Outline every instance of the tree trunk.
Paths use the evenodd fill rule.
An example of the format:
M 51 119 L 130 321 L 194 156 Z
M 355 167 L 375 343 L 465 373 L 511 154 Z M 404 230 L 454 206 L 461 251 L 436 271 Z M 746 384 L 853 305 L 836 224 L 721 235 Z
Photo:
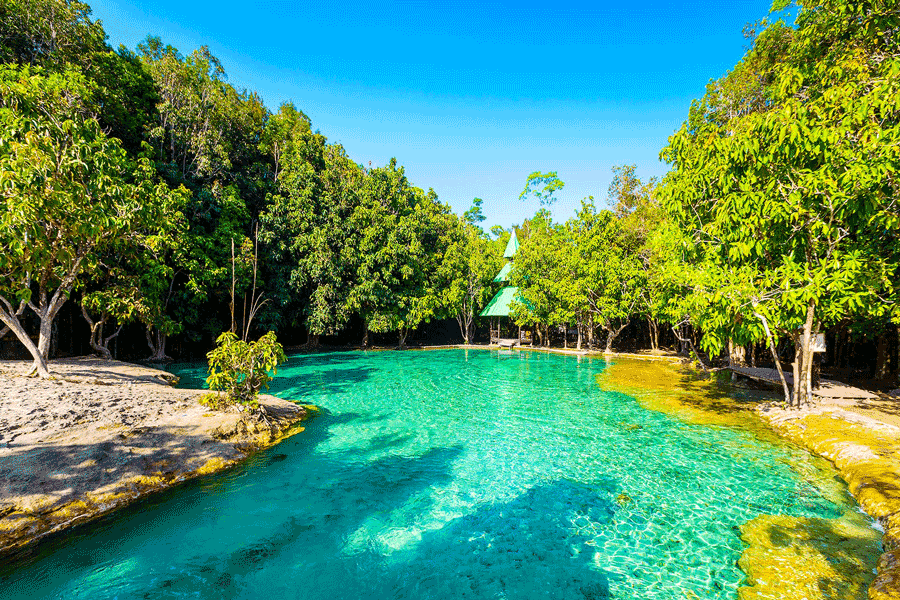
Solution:
M 605 354 L 612 354 L 613 352 L 612 344 L 629 323 L 631 319 L 626 319 L 624 323 L 617 329 L 614 329 L 610 324 L 604 324 L 604 329 L 608 332 L 606 343 Z
M 594 339 L 595 335 L 593 319 L 593 314 L 588 321 L 588 347 L 589 351 L 593 351 L 594 347 Z
M 151 356 L 146 360 L 149 362 L 167 362 L 172 360 L 166 353 L 166 346 L 167 336 L 163 331 L 148 324 L 145 330 L 148 346 L 151 352 Z
M 320 337 L 318 334 L 314 334 L 308 333 L 308 338 L 306 346 L 312 349 L 319 348 L 320 344 Z
M 733 367 L 736 366 L 744 366 L 746 359 L 746 351 L 744 346 L 735 344 L 730 338 L 728 342 L 729 362 L 729 366 Z
M 363 349 L 364 349 L 368 348 L 369 344 L 369 331 L 368 326 L 366 323 L 364 330 L 364 334 L 361 345 Z
M 658 341 L 658 327 L 655 321 L 652 317 L 648 317 L 648 324 L 650 340 L 651 348 L 652 351 L 657 351 L 659 346 Z
M 888 342 L 887 335 L 883 333 L 877 337 L 876 358 L 874 377 L 877 380 L 883 380 L 887 378 L 888 374 Z
M 90 334 L 89 345 L 100 357 L 108 360 L 112 359 L 112 355 L 107 347 L 103 343 L 103 330 L 105 325 L 108 320 L 108 315 L 104 313 L 98 321 L 94 321 L 90 316 L 83 304 L 81 307 L 82 314 L 90 329 Z
M 816 304 L 813 299 L 808 302 L 806 319 L 800 339 L 800 380 L 795 379 L 795 394 L 797 401 L 797 406 L 813 404 L 812 388 L 812 375 L 814 354 L 812 350 L 812 344 L 817 332 L 817 326 L 815 320 L 815 312 Z
M 790 407 L 791 401 L 791 393 L 788 385 L 779 359 L 777 350 L 766 318 L 754 309 L 754 314 L 762 322 L 767 341 L 782 384 L 785 400 Z M 756 308 L 757 303 L 753 302 L 754 308 Z
M 577 350 L 581 352 L 582 346 L 582 321 L 580 316 L 576 323 L 577 333 Z
M 408 335 L 409 330 L 405 327 L 401 327 L 398 332 L 399 334 L 399 349 L 406 349 L 406 339 Z
M 456 319 L 459 326 L 462 338 L 463 338 L 464 344 L 469 345 L 469 325 L 465 322 L 464 316 L 462 312 L 456 312 Z
M 34 367 L 38 376 L 43 379 L 49 378 L 49 373 L 47 361 L 41 354 L 39 349 L 28 335 L 21 323 L 18 317 L 21 313 L 13 312 L 9 303 L 2 299 L 7 309 L 6 311 L 0 306 L 0 321 L 13 332 L 19 340 L 26 348 L 32 356 L 34 360 Z
M 673 327 L 673 332 L 678 340 L 680 344 L 680 354 L 683 356 L 690 357 L 690 340 L 686 336 L 686 325 L 682 324 L 678 326 L 679 332 Z

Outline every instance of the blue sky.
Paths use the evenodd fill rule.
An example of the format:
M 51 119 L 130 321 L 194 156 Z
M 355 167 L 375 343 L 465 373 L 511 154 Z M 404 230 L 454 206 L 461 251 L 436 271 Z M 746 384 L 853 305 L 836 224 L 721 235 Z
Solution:
M 657 158 L 669 135 L 685 120 L 691 100 L 702 96 L 707 82 L 722 75 L 743 56 L 747 42 L 742 35 L 743 25 L 766 16 L 771 0 L 738 0 L 624 3 L 427 2 L 420 0 L 389 3 L 267 0 L 250 3 L 88 0 L 115 45 L 132 47 L 152 33 L 186 53 L 204 44 L 221 60 L 233 85 L 258 91 L 271 109 L 291 99 L 331 141 L 342 143 L 356 163 L 381 165 L 396 156 L 414 186 L 433 189 L 460 214 L 476 196 L 484 198 L 485 225 L 509 225 L 533 214 L 537 203 L 517 200 L 529 172 L 555 170 L 566 184 L 553 211 L 558 220 L 569 218 L 582 197 L 590 195 L 605 202 L 613 165 L 636 163 L 641 177 L 661 176 L 667 169 Z

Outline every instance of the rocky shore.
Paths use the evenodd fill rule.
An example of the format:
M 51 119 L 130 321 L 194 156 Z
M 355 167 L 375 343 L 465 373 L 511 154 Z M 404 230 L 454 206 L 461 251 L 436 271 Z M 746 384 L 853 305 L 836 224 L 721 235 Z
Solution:
M 883 552 L 877 562 L 877 574 L 868 589 L 868 599 L 873 600 L 895 600 L 900 597 L 900 428 L 877 419 L 838 407 L 825 404 L 799 411 L 782 409 L 773 404 L 759 406 L 759 414 L 780 433 L 796 444 L 833 462 L 861 508 L 870 516 L 876 519 L 884 531 L 882 538 Z M 843 537 L 845 546 L 849 537 Z
M 900 426 L 900 401 L 850 402 L 822 399 L 818 406 L 801 410 L 783 410 L 773 395 L 740 381 L 733 382 L 723 373 L 710 373 L 675 364 L 619 358 L 597 378 L 601 388 L 626 393 L 639 399 L 646 408 L 670 414 L 688 422 L 714 426 L 734 427 L 753 432 L 757 437 L 775 443 L 786 440 L 834 464 L 847 488 L 812 468 L 802 475 L 838 504 L 841 496 L 849 491 L 866 514 L 876 520 L 883 533 L 873 530 L 867 517 L 852 510 L 836 519 L 804 518 L 765 513 L 741 526 L 741 537 L 747 546 L 738 564 L 748 577 L 739 591 L 740 600 L 809 600 L 820 599 L 861 600 L 897 600 L 900 596 Z
M 29 364 L 21 361 L 0 361 L 0 555 L 23 547 L 48 534 L 94 518 L 155 492 L 196 476 L 216 472 L 233 465 L 255 451 L 272 445 L 303 428 L 299 425 L 313 410 L 266 394 L 259 397 L 261 411 L 211 411 L 197 402 L 203 391 L 173 388 L 175 377 L 164 371 L 125 363 L 84 357 L 52 362 L 50 381 L 25 377 Z

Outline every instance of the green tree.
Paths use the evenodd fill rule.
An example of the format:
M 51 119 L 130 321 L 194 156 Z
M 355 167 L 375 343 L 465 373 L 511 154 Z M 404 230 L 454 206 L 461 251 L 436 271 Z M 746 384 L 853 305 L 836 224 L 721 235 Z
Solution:
M 448 234 L 449 242 L 438 270 L 439 287 L 442 306 L 446 312 L 457 320 L 465 345 L 473 342 L 475 318 L 479 311 L 490 298 L 493 291 L 490 285 L 502 266 L 502 249 L 485 237 L 480 228 L 464 216 Z
M 556 171 L 544 173 L 536 171 L 527 176 L 526 184 L 519 196 L 519 200 L 526 200 L 530 195 L 538 199 L 542 207 L 551 207 L 556 201 L 555 193 L 564 188 L 565 184 L 558 176 Z
M 480 224 L 486 220 L 486 218 L 482 211 L 483 203 L 483 199 L 475 197 L 473 200 L 472 206 L 464 212 L 463 217 L 462 217 L 464 221 L 470 224 L 478 230 L 483 231 Z
M 105 34 L 99 22 L 90 18 L 91 10 L 87 4 L 77 1 L 47 0 L 5 0 L 0 6 L 0 62 L 15 63 L 25 66 L 42 66 L 52 70 L 63 70 L 74 64 L 83 66 L 90 61 L 95 52 L 105 50 Z
M 356 274 L 357 250 L 352 244 L 353 234 L 346 227 L 360 201 L 365 175 L 362 169 L 350 160 L 341 145 L 327 145 L 324 137 L 301 128 L 291 128 L 293 138 L 270 142 L 283 148 L 282 168 L 278 183 L 279 192 L 270 196 L 269 205 L 261 216 L 260 238 L 272 260 L 269 268 L 273 285 L 273 297 L 281 312 L 294 315 L 296 320 L 291 324 L 303 325 L 307 331 L 310 345 L 317 345 L 319 336 L 336 334 L 346 326 L 350 316 L 349 297 Z
M 795 346 L 793 404 L 807 403 L 811 397 L 812 342 L 818 332 L 850 315 L 896 313 L 897 240 L 900 223 L 896 201 L 896 154 L 900 125 L 897 99 L 900 86 L 900 41 L 879 33 L 897 25 L 895 11 L 882 3 L 857 3 L 844 0 L 803 1 L 794 29 L 775 22 L 760 33 L 743 62 L 722 81 L 711 86 L 703 100 L 692 105 L 688 121 L 671 139 L 661 155 L 673 168 L 660 187 L 662 202 L 693 241 L 694 260 L 721 280 L 699 292 L 711 308 L 703 325 L 703 344 L 711 351 L 718 351 L 730 337 L 766 340 L 774 352 L 776 337 L 789 337 Z M 743 89 L 734 80 L 748 81 L 747 72 L 758 75 L 753 94 L 725 92 Z
M 0 320 L 15 333 L 34 358 L 36 372 L 42 377 L 48 377 L 47 364 L 52 323 L 84 269 L 93 266 L 99 251 L 122 240 L 143 223 L 163 218 L 173 196 L 168 187 L 158 182 L 149 160 L 130 161 L 117 140 L 106 137 L 96 120 L 87 116 L 92 88 L 84 77 L 73 71 L 46 74 L 40 69 L 4 67 L 0 67 L 0 194 L 6 207 L 0 215 L 0 308 Z M 38 345 L 33 344 L 17 315 L 23 304 L 32 310 L 40 321 Z
M 268 384 L 277 373 L 277 366 L 287 360 L 284 351 L 273 332 L 269 332 L 254 342 L 244 342 L 231 332 L 223 332 L 217 340 L 217 347 L 207 354 L 208 370 L 207 384 L 210 389 L 225 392 L 225 398 L 206 399 L 217 406 L 238 403 L 254 407 L 259 391 L 264 388 L 268 389 Z
M 365 320 L 364 346 L 368 344 L 368 331 L 382 333 L 394 331 L 399 332 L 401 348 L 409 332 L 434 316 L 440 307 L 440 295 L 434 284 L 450 215 L 449 207 L 439 202 L 433 190 L 425 192 L 410 185 L 401 166 L 393 158 L 387 166 L 368 170 L 360 201 L 354 209 L 349 228 L 353 234 L 349 246 L 352 250 L 350 260 L 355 266 L 353 283 L 348 299 L 348 308 L 357 312 Z

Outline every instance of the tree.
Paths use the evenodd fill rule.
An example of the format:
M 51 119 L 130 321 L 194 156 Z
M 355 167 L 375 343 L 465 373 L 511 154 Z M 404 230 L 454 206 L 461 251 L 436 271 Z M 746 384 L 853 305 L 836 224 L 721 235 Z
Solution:
M 225 82 L 226 74 L 220 61 L 204 46 L 184 57 L 172 46 L 163 44 L 160 38 L 151 36 L 138 46 L 140 56 L 157 85 L 159 97 L 157 107 L 159 122 L 150 132 L 160 156 L 165 157 L 169 176 L 175 180 L 225 184 L 234 182 L 238 165 L 249 160 L 244 154 L 257 152 L 268 113 L 257 95 L 245 92 L 240 93 Z
M 543 343 L 549 346 L 549 335 L 540 332 L 543 324 L 546 328 L 571 320 L 560 296 L 560 290 L 566 274 L 560 271 L 561 259 L 565 252 L 564 232 L 554 223 L 547 209 L 541 209 L 530 219 L 523 223 L 523 228 L 529 232 L 523 239 L 515 257 L 514 267 L 510 274 L 510 282 L 518 288 L 518 295 L 511 304 L 511 316 L 517 324 L 534 326 Z
M 722 279 L 702 292 L 715 318 L 707 318 L 703 344 L 716 352 L 731 335 L 768 342 L 776 362 L 775 337 L 788 337 L 795 346 L 793 405 L 810 402 L 813 358 L 812 343 L 817 333 L 851 315 L 897 315 L 898 212 L 895 150 L 900 132 L 897 98 L 900 85 L 900 41 L 880 33 L 896 24 L 896 14 L 885 4 L 834 0 L 802 2 L 795 30 L 776 22 L 762 31 L 742 63 L 692 106 L 687 123 L 671 137 L 661 156 L 673 166 L 659 191 L 664 205 L 692 239 L 694 257 Z M 757 75 L 752 97 L 744 102 L 724 94 L 742 87 L 732 84 L 750 72 Z
M 605 351 L 611 354 L 614 341 L 629 323 L 640 301 L 645 279 L 645 273 L 634 240 L 623 231 L 621 223 L 610 211 L 597 211 L 592 201 L 583 201 L 574 226 L 575 242 L 584 265 L 580 282 L 591 316 L 607 333 Z
M 211 402 L 217 406 L 235 403 L 250 405 L 255 408 L 257 395 L 262 388 L 268 389 L 268 384 L 277 373 L 277 366 L 286 360 L 285 353 L 274 333 L 270 331 L 254 342 L 241 341 L 233 332 L 223 332 L 217 340 L 217 347 L 207 354 L 208 370 L 207 384 L 210 389 L 226 392 L 224 400 L 217 398 Z
M 551 207 L 556 200 L 555 194 L 565 186 L 565 183 L 560 179 L 555 171 L 544 173 L 536 171 L 527 176 L 526 184 L 519 196 L 519 200 L 526 200 L 529 196 L 533 196 L 539 200 L 542 207 Z
M 307 331 L 310 345 L 317 345 L 319 336 L 335 334 L 345 328 L 350 316 L 347 306 L 356 272 L 357 250 L 353 245 L 354 233 L 345 228 L 359 204 L 365 177 L 363 170 L 349 159 L 341 145 L 327 145 L 324 136 L 296 127 L 290 127 L 285 135 L 290 136 L 280 141 L 274 139 L 269 143 L 282 147 L 282 168 L 278 183 L 278 193 L 270 196 L 269 205 L 261 216 L 260 239 L 272 260 L 269 269 L 273 290 L 272 297 L 283 313 L 295 314 L 296 324 L 302 324 Z
M 82 314 L 90 329 L 89 345 L 101 357 L 105 359 L 113 359 L 112 354 L 109 349 L 110 342 L 120 334 L 124 324 L 135 320 L 145 309 L 142 304 L 139 289 L 135 286 L 109 284 L 102 289 L 85 294 L 81 302 L 81 308 Z M 119 326 L 109 335 L 105 335 L 104 330 L 107 325 L 112 327 Z M 91 313 L 99 313 L 99 317 L 94 317 Z
M 90 19 L 91 9 L 87 4 L 74 0 L 5 0 L 0 7 L 0 62 L 15 63 L 25 66 L 41 66 L 54 70 L 63 70 L 73 63 L 83 66 L 90 61 L 95 52 L 105 50 L 105 34 L 99 22 Z
M 502 249 L 488 240 L 477 226 L 464 217 L 453 230 L 438 272 L 440 294 L 443 308 L 456 319 L 465 344 L 471 344 L 474 336 L 474 319 L 478 312 L 488 301 L 492 290 L 490 284 L 501 267 L 502 262 L 501 255 Z
M 435 275 L 443 253 L 441 249 L 450 215 L 449 207 L 439 202 L 433 190 L 425 192 L 410 185 L 401 166 L 393 158 L 387 166 L 368 170 L 359 204 L 354 209 L 349 230 L 354 234 L 347 246 L 354 251 L 350 259 L 355 266 L 353 283 L 348 298 L 348 309 L 357 311 L 365 322 L 364 346 L 368 344 L 368 332 L 399 332 L 401 348 L 409 332 L 430 319 L 440 307 L 439 291 L 434 287 Z
M 6 207 L 0 214 L 0 283 L 0 320 L 15 333 L 33 356 L 37 373 L 46 378 L 52 323 L 83 270 L 93 264 L 99 250 L 119 242 L 142 223 L 160 219 L 172 197 L 171 189 L 157 181 L 154 169 L 146 157 L 132 163 L 116 140 L 108 138 L 101 130 L 96 120 L 86 115 L 92 89 L 88 81 L 75 71 L 45 74 L 42 70 L 1 66 L 0 71 L 0 194 Z M 33 344 L 18 317 L 15 305 L 30 307 L 41 323 L 38 344 Z
M 483 231 L 480 224 L 486 220 L 486 218 L 482 211 L 483 199 L 475 197 L 473 200 L 472 206 L 463 213 L 463 220 L 473 226 L 479 231 Z

